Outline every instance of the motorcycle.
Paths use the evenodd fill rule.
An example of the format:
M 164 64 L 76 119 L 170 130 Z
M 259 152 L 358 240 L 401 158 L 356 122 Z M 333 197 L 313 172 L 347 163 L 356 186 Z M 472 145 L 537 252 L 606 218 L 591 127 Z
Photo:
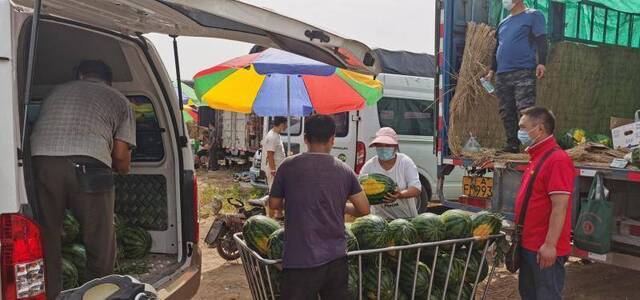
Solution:
M 207 234 L 204 241 L 211 248 L 217 248 L 217 251 L 222 258 L 229 261 L 238 259 L 241 255 L 233 238 L 234 233 L 241 232 L 245 221 L 251 216 L 260 215 L 266 215 L 265 204 L 268 196 L 258 199 L 253 199 L 246 201 L 253 207 L 247 210 L 244 203 L 236 199 L 229 198 L 225 201 L 236 208 L 236 213 L 230 214 L 218 214 L 216 211 L 216 217 Z M 218 212 L 222 205 L 220 202 L 218 205 Z

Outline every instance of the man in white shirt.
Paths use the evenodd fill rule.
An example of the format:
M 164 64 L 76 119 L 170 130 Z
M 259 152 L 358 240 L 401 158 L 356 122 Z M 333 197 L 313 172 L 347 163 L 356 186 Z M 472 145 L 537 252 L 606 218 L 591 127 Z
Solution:
M 287 127 L 287 118 L 283 117 L 274 117 L 273 126 L 264 138 L 262 142 L 262 154 L 261 169 L 266 173 L 267 181 L 270 191 L 274 180 L 277 169 L 285 157 L 285 151 L 283 143 L 281 139 L 281 134 L 284 133 Z M 269 216 L 274 217 L 279 217 L 280 213 L 269 210 Z
M 388 176 L 396 182 L 398 189 L 395 193 L 389 194 L 385 198 L 383 204 L 372 206 L 372 213 L 380 216 L 386 219 L 412 218 L 418 215 L 417 205 L 419 196 L 422 188 L 416 165 L 407 155 L 399 152 L 397 133 L 392 128 L 384 127 L 377 132 L 374 140 L 370 143 L 369 147 L 375 147 L 377 155 L 366 162 L 359 175 L 378 174 L 382 174 Z

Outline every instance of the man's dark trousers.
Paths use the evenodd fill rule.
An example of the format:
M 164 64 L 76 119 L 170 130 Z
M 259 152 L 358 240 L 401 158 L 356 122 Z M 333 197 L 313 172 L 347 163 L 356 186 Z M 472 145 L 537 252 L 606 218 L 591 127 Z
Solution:
M 518 123 L 520 116 L 520 112 L 525 109 L 534 106 L 536 101 L 536 81 L 535 70 L 524 69 L 510 72 L 500 73 L 496 75 L 496 94 L 499 99 L 499 113 L 502 120 L 505 131 L 508 146 L 517 149 L 519 145 L 519 141 L 517 137 L 517 133 L 519 129 Z
M 519 289 L 520 295 L 523 300 L 558 300 L 562 299 L 562 291 L 564 286 L 565 276 L 565 270 L 564 265 L 567 260 L 567 256 L 557 257 L 555 263 L 551 266 L 541 270 L 537 260 L 537 252 L 529 251 L 522 248 L 521 255 L 521 267 L 519 271 Z
M 318 294 L 322 300 L 344 299 L 348 299 L 348 273 L 347 258 L 344 257 L 317 267 L 300 269 L 293 269 L 289 268 L 283 270 L 283 277 L 281 283 L 282 300 L 318 299 Z
M 46 270 L 46 288 L 49 299 L 54 299 L 62 289 L 61 264 L 61 234 L 63 230 L 62 223 L 67 208 L 72 212 L 80 224 L 82 241 L 86 249 L 87 261 L 87 269 L 86 280 L 112 275 L 115 261 L 116 247 L 114 225 L 114 207 L 115 195 L 112 176 L 110 168 L 94 159 L 86 157 L 61 157 L 35 156 L 34 161 L 42 240 L 44 249 Z

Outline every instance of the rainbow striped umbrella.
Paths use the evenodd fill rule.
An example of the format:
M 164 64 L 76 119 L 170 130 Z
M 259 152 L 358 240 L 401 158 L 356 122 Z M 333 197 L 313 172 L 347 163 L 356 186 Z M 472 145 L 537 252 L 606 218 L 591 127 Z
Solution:
M 329 114 L 362 109 L 366 105 L 374 105 L 382 97 L 382 83 L 370 76 L 346 70 L 280 50 L 270 48 L 261 52 L 247 55 L 233 59 L 214 67 L 201 71 L 194 76 L 194 86 L 197 97 L 212 108 L 242 113 L 255 113 L 260 116 L 306 116 L 316 112 L 322 114 Z

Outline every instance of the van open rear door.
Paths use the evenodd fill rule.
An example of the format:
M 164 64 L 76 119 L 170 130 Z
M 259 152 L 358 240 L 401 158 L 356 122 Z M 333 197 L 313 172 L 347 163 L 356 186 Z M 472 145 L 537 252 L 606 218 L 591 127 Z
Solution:
M 42 14 L 55 16 L 130 35 L 150 33 L 160 33 L 177 36 L 196 36 L 220 38 L 246 42 L 263 46 L 278 48 L 340 67 L 369 74 L 378 74 L 379 68 L 368 47 L 360 42 L 344 38 L 311 25 L 279 14 L 269 10 L 234 0 L 43 0 Z M 15 3 L 27 7 L 33 7 L 33 0 L 16 0 Z

